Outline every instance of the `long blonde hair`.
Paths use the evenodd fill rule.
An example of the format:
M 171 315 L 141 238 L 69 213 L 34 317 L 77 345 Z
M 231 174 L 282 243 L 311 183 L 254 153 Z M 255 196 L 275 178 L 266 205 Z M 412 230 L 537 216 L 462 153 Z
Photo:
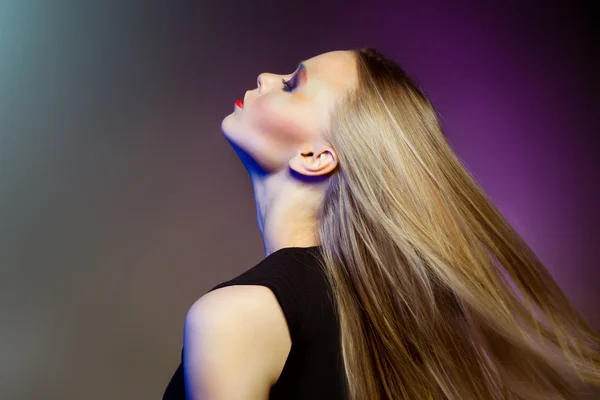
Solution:
M 355 50 L 359 82 L 357 88 L 336 106 L 327 138 L 338 153 L 339 165 L 330 178 L 319 213 L 319 230 L 324 268 L 331 285 L 341 330 L 342 353 L 350 397 L 359 400 L 394 399 L 577 399 L 577 382 L 600 383 L 599 339 L 571 303 L 534 253 L 503 217 L 468 172 L 446 141 L 433 108 L 425 96 L 398 65 L 371 48 Z

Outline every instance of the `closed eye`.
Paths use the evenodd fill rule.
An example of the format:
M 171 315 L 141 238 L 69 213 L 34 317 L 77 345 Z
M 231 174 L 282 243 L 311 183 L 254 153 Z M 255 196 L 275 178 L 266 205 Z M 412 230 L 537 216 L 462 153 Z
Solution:
M 284 79 L 282 79 L 283 87 L 283 91 L 286 92 L 292 92 L 297 86 L 297 82 L 296 75 L 287 81 Z
M 282 79 L 283 91 L 287 92 L 291 92 L 296 89 L 299 85 L 300 81 L 306 79 L 306 70 L 304 64 L 300 62 L 298 69 L 292 78 L 287 81 L 284 79 Z

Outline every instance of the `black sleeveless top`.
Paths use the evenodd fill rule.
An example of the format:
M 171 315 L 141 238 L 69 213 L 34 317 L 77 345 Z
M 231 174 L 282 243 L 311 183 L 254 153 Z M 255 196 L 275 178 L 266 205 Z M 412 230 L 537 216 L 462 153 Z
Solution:
M 283 248 L 271 254 L 254 267 L 231 280 L 218 285 L 211 290 L 234 285 L 259 285 L 267 287 L 274 293 L 284 313 L 290 333 L 292 345 L 291 349 L 279 379 L 271 389 L 269 399 L 274 400 L 284 399 L 289 400 L 337 400 L 348 399 L 347 386 L 342 362 L 339 325 L 332 300 L 330 287 L 318 262 L 320 255 L 320 245 L 307 248 L 293 247 Z M 182 351 L 182 361 L 168 385 L 164 394 L 163 400 L 185 399 L 183 356 Z

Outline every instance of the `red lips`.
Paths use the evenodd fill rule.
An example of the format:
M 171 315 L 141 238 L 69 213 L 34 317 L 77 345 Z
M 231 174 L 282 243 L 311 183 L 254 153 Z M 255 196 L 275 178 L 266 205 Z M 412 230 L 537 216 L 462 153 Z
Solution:
M 235 104 L 237 107 L 242 108 L 244 107 L 244 103 L 243 100 L 237 100 L 235 103 Z

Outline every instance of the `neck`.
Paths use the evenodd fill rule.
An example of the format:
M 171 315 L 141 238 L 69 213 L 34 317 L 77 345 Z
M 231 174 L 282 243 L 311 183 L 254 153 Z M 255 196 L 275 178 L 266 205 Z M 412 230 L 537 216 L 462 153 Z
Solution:
M 261 175 L 257 174 L 251 174 L 256 205 L 257 221 L 263 240 L 265 255 L 267 256 L 280 249 L 288 247 L 312 247 L 320 244 L 318 233 L 317 211 L 321 198 L 313 184 L 308 184 L 293 177 L 288 169 L 274 174 Z

